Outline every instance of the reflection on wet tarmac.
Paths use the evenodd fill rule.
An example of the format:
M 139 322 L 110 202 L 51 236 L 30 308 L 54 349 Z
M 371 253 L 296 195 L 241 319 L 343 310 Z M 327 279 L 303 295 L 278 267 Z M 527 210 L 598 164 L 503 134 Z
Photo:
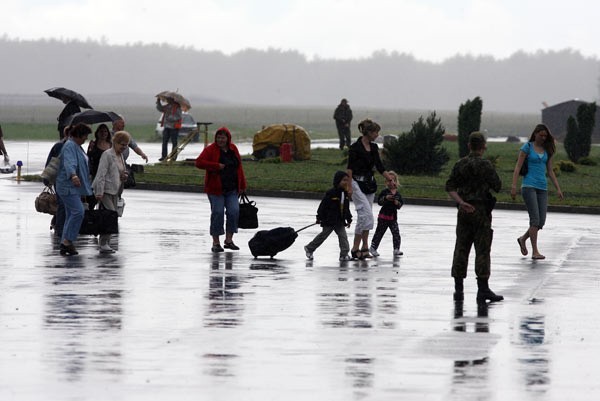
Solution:
M 63 259 L 64 263 L 48 266 L 45 271 L 45 307 L 44 320 L 45 340 L 51 344 L 45 357 L 50 366 L 54 366 L 54 371 L 63 373 L 58 375 L 58 380 L 78 381 L 85 375 L 87 370 L 116 377 L 122 373 L 120 344 L 118 338 L 106 333 L 121 331 L 122 326 L 123 306 L 122 308 L 123 286 L 120 261 L 115 258 L 107 259 L 102 267 L 90 266 L 82 255 Z
M 542 393 L 546 391 L 550 382 L 549 377 L 549 364 L 547 348 L 544 346 L 545 334 L 545 318 L 541 315 L 536 315 L 532 316 L 524 316 L 520 322 L 520 333 L 521 343 L 525 355 L 518 359 L 520 363 L 520 369 L 523 373 L 525 384 L 529 391 Z
M 487 398 L 481 394 L 481 389 L 489 388 L 489 374 L 488 357 L 484 357 L 472 360 L 455 360 L 454 365 L 452 394 L 455 396 L 468 398 L 468 394 L 472 394 L 475 391 L 479 392 L 481 399 Z M 484 304 L 477 305 L 477 314 L 476 318 L 465 318 L 464 313 L 464 302 L 455 302 L 454 315 L 453 330 L 462 333 L 489 333 L 490 330 L 488 318 L 488 306 Z M 470 347 L 469 342 L 465 342 L 463 346 Z
M 211 327 L 230 328 L 241 325 L 244 308 L 243 299 L 244 295 L 239 289 L 241 285 L 240 278 L 232 269 L 232 253 L 228 253 L 222 254 L 213 254 L 209 279 L 209 284 L 207 314 L 205 317 L 205 327 Z

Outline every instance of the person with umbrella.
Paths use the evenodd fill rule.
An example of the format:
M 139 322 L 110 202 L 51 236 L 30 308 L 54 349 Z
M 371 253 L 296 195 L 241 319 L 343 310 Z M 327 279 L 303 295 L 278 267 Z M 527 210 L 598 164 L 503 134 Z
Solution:
M 172 151 L 177 148 L 179 131 L 182 124 L 182 109 L 180 104 L 175 101 L 172 97 L 163 97 L 167 103 L 165 106 L 161 102 L 161 96 L 157 95 L 156 104 L 157 110 L 163 113 L 161 124 L 164 128 L 162 136 L 162 153 L 159 161 L 165 160 L 168 154 L 168 144 L 170 139 L 172 146 Z
M 211 251 L 216 253 L 225 251 L 220 244 L 219 236 L 225 234 L 224 248 L 239 250 L 232 240 L 233 234 L 238 232 L 239 206 L 238 195 L 246 191 L 247 185 L 240 155 L 238 149 L 231 141 L 231 132 L 225 127 L 220 127 L 215 134 L 215 141 L 204 149 L 195 161 L 195 167 L 206 170 L 204 190 L 207 194 L 211 207 L 210 234 L 213 240 Z M 226 230 L 223 229 L 225 213 L 227 217 Z
M 62 100 L 65 106 L 57 118 L 58 122 L 57 128 L 59 133 L 59 138 L 61 139 L 65 136 L 64 129 L 71 124 L 75 124 L 69 117 L 82 111 L 80 107 L 91 109 L 92 107 L 82 95 L 72 90 L 61 87 L 53 87 L 44 91 L 50 96 Z

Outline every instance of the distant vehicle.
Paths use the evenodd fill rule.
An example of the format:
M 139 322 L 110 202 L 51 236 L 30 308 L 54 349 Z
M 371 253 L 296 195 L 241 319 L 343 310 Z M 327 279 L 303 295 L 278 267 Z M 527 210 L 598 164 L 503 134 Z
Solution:
M 189 113 L 183 112 L 182 115 L 182 126 L 179 131 L 179 137 L 181 138 L 187 136 L 189 132 L 193 130 L 197 130 L 197 125 L 194 119 Z M 155 131 L 157 138 L 162 138 L 163 131 L 163 127 L 161 126 L 162 114 L 156 125 Z M 195 142 L 199 141 L 199 132 L 194 136 L 193 141 Z

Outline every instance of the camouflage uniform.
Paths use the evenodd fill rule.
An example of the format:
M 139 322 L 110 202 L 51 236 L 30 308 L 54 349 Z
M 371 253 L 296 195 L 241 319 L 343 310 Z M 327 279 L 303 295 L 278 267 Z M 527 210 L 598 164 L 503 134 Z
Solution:
M 456 191 L 465 202 L 473 205 L 476 210 L 472 213 L 467 213 L 459 208 L 457 219 L 456 234 L 456 239 L 451 276 L 457 278 L 466 278 L 468 262 L 471 246 L 474 245 L 476 254 L 475 263 L 475 271 L 477 278 L 488 279 L 490 275 L 490 255 L 493 232 L 491 225 L 492 216 L 491 211 L 494 205 L 490 203 L 494 199 L 489 190 L 499 191 L 501 187 L 501 181 L 491 162 L 474 153 L 470 153 L 455 164 L 445 187 L 446 191 Z

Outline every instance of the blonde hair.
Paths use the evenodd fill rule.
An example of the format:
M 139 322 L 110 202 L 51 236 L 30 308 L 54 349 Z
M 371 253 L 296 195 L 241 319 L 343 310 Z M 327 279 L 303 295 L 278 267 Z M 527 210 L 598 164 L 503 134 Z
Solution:
M 398 186 L 400 185 L 398 180 L 399 176 L 398 175 L 395 171 L 389 169 L 388 174 L 389 175 L 393 177 L 393 181 L 395 182 L 396 186 Z
M 118 131 L 113 135 L 112 139 L 112 143 L 122 143 L 126 141 L 129 144 L 131 140 L 131 135 L 126 131 Z

